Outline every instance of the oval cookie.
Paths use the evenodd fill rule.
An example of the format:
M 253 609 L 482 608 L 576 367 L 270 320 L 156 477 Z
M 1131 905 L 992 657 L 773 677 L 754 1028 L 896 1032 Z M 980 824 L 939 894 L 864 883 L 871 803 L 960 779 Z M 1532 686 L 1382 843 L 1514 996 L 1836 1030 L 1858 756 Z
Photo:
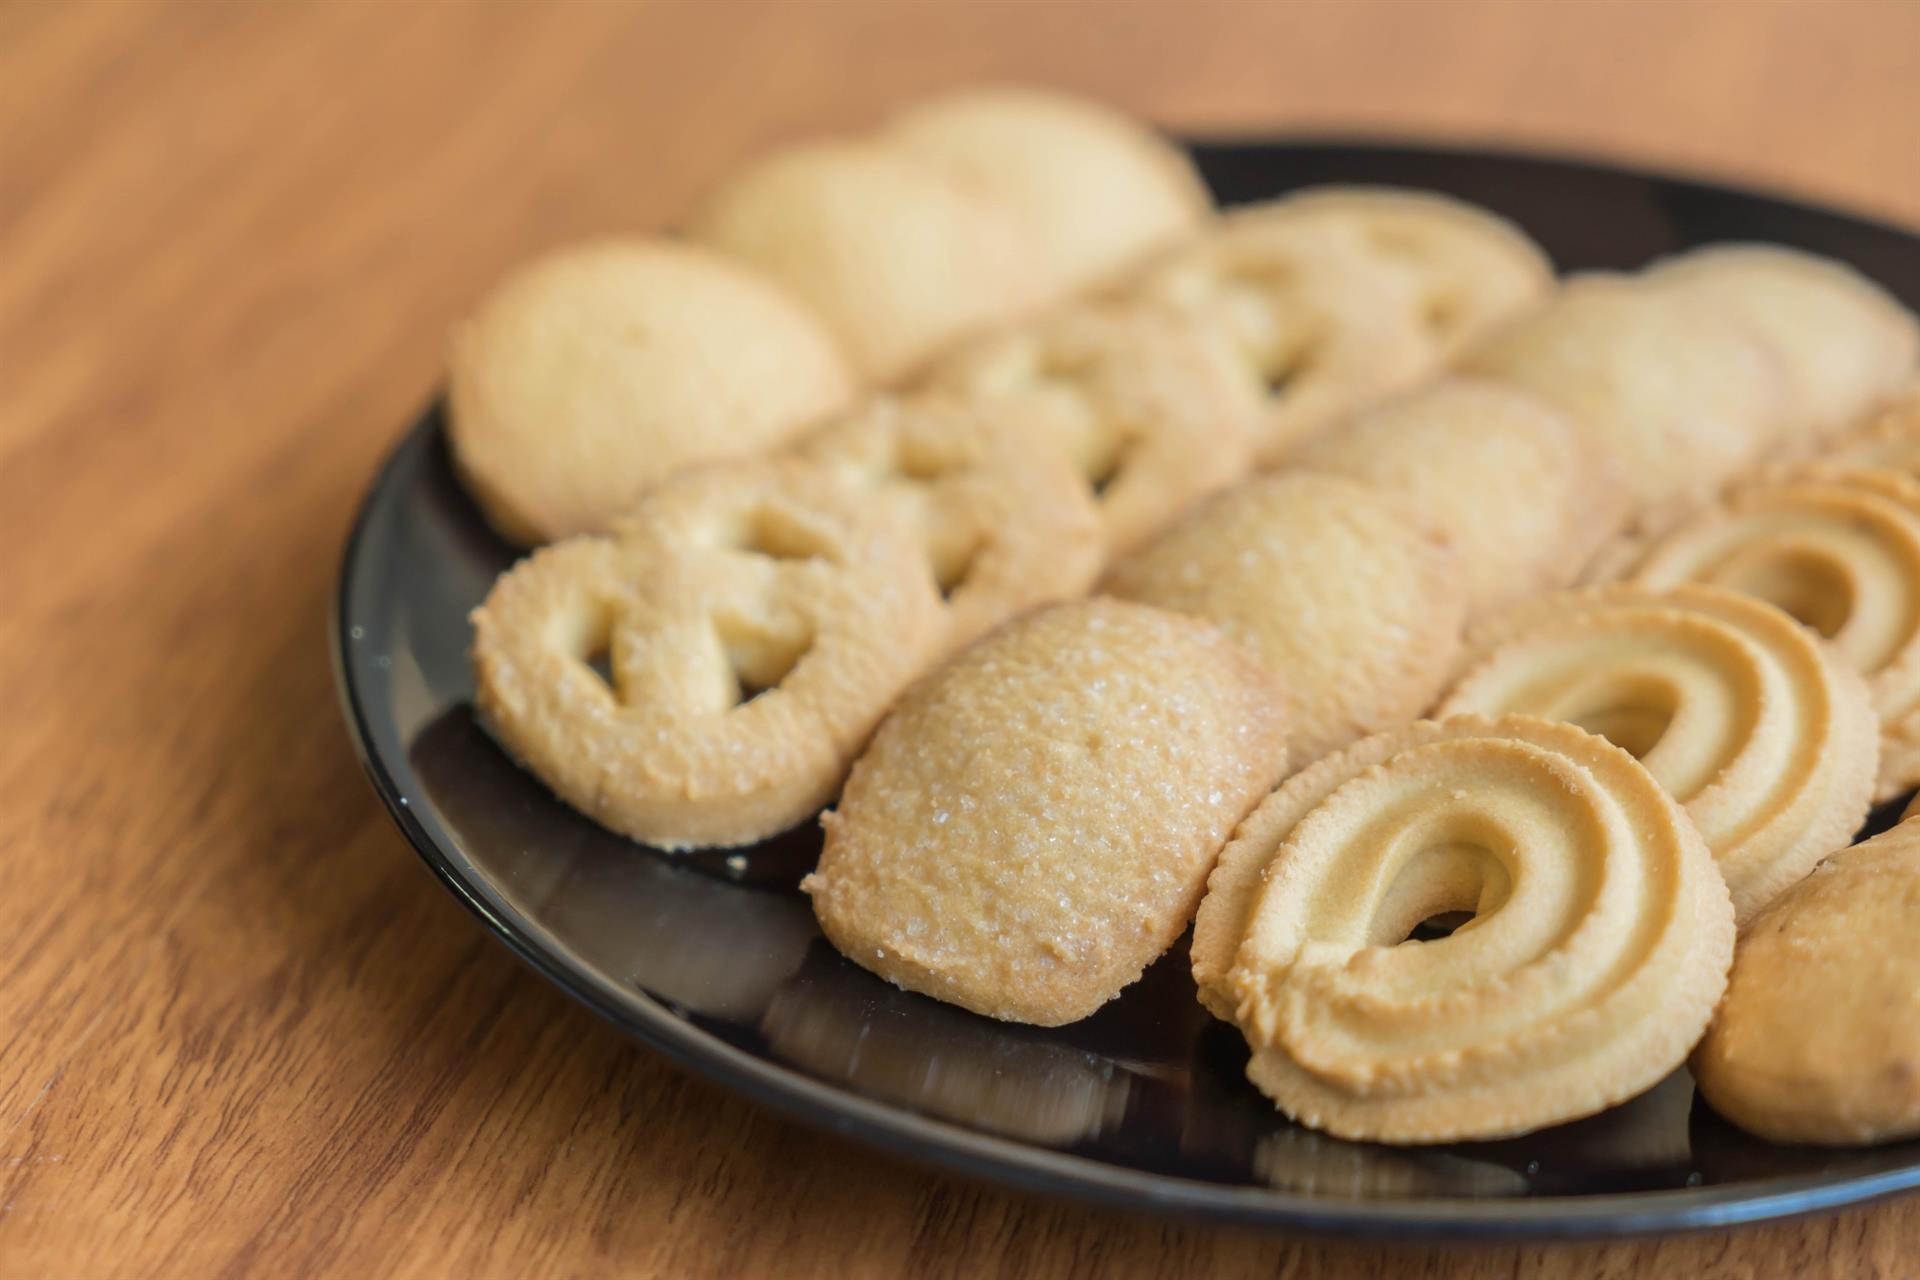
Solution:
M 1920 1134 L 1920 826 L 1910 820 L 1861 845 L 1841 850 L 1772 904 L 1742 933 L 1721 1011 L 1690 1063 L 1702 1094 L 1714 1109 L 1749 1131 L 1773 1141 L 1830 1145 L 1862 1145 Z
M 1430 529 L 1443 536 L 1458 553 L 1471 615 L 1569 584 L 1606 540 L 1619 532 L 1629 516 L 1629 495 L 1620 464 L 1559 409 L 1518 389 L 1483 379 L 1445 378 L 1318 435 L 1293 457 L 1294 465 L 1366 482 L 1394 496 Z
M 453 331 L 449 376 L 449 443 L 457 470 L 495 529 L 522 546 L 604 528 L 653 484 L 689 464 L 758 453 L 785 441 L 850 399 L 854 384 L 829 332 L 816 317 L 769 281 L 715 253 L 667 240 L 606 240 L 559 251 L 514 270 Z
M 870 381 L 890 384 L 952 341 L 1042 301 L 1036 252 L 1012 213 L 942 169 L 882 144 L 856 141 L 824 141 L 791 146 L 751 163 L 709 195 L 691 215 L 686 229 L 692 238 L 759 270 L 811 305 L 837 334 L 858 372 Z
M 1210 620 L 1242 643 L 1280 678 L 1289 697 L 1295 759 L 1303 764 L 1377 729 L 1410 720 L 1424 711 L 1444 685 L 1457 652 L 1465 607 L 1464 587 L 1453 553 L 1384 493 L 1342 478 L 1294 472 L 1251 480 L 1213 499 L 1111 572 L 1106 588 L 1116 595 Z
M 1135 980 L 1185 929 L 1214 858 L 1239 820 L 1280 774 L 1286 757 L 1283 704 L 1267 673 L 1221 634 L 1200 622 L 1129 603 L 1098 599 L 1052 607 L 1008 623 L 914 687 L 886 720 L 852 772 L 839 806 L 823 818 L 827 836 L 817 871 L 803 882 L 827 936 L 847 957 L 894 983 L 996 1019 L 1055 1026 L 1086 1017 Z
M 1150 129 L 1097 102 L 1043 89 L 987 86 L 946 94 L 921 102 L 898 116 L 883 134 L 887 141 L 947 170 L 1011 211 L 1029 233 L 1049 282 L 1048 293 L 1056 297 L 1087 289 L 1112 277 L 1151 252 L 1198 230 L 1211 212 L 1211 200 L 1183 151 Z
M 1647 1090 L 1680 1064 L 1703 1033 L 1723 988 L 1735 938 L 1730 902 L 1704 843 L 1675 803 L 1629 754 L 1571 726 L 1517 716 L 1416 723 L 1366 740 L 1293 777 L 1245 822 L 1214 873 L 1194 938 L 1194 969 L 1210 1008 L 1228 1008 L 1253 1050 L 1247 1076 L 1296 1122 L 1350 1139 L 1422 1143 L 1509 1136 L 1594 1113 Z M 1409 940 L 1416 925 L 1447 911 L 1472 917 L 1437 941 Z

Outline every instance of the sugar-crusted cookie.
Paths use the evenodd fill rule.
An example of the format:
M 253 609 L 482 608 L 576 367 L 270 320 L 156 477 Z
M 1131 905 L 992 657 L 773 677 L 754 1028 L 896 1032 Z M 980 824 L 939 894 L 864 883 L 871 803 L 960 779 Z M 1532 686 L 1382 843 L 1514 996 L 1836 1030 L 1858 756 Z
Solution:
M 1400 1144 L 1504 1137 L 1592 1114 L 1646 1090 L 1679 1065 L 1700 1037 L 1723 989 L 1735 937 L 1730 901 L 1705 845 L 1677 805 L 1625 751 L 1571 726 L 1524 717 L 1466 718 L 1409 725 L 1365 740 L 1293 777 L 1248 818 L 1215 869 L 1196 929 L 1192 956 L 1205 1003 L 1230 1015 L 1253 1049 L 1247 1076 L 1296 1122 L 1343 1137 Z M 1417 925 L 1438 913 L 1462 911 L 1473 917 L 1439 941 L 1407 940 Z
M 784 148 L 746 166 L 708 195 L 688 219 L 689 236 L 767 274 L 816 309 L 840 339 L 859 373 L 874 383 L 893 383 L 948 343 L 1044 301 L 1045 282 L 1027 232 L 1009 210 L 940 167 L 876 142 L 847 140 L 804 143 Z
M 1211 213 L 1211 200 L 1184 151 L 1127 116 L 1088 99 L 1035 88 L 982 86 L 924 100 L 897 116 L 882 135 L 888 142 L 949 170 L 1011 211 L 1022 222 L 1035 246 L 1053 296 L 1063 296 L 1105 282 L 1149 253 L 1196 231 Z
M 1498 324 L 1538 302 L 1554 284 L 1553 266 L 1539 246 L 1516 225 L 1480 206 L 1428 191 L 1387 187 L 1336 185 L 1310 188 L 1236 215 L 1275 226 L 1328 227 L 1351 237 L 1368 256 L 1394 273 L 1442 360 L 1451 359 Z
M 1518 604 L 1470 630 L 1467 671 L 1441 702 L 1435 715 L 1524 713 L 1569 722 L 1604 736 L 1635 756 L 1683 806 L 1714 854 L 1742 924 L 1852 835 L 1866 818 L 1876 773 L 1879 730 L 1864 680 L 1785 613 L 1761 601 L 1713 587 L 1685 585 L 1662 590 L 1620 585 L 1559 594 Z
M 1002 1020 L 1057 1026 L 1087 1016 L 1135 980 L 1185 929 L 1214 858 L 1237 822 L 1280 775 L 1285 763 L 1284 707 L 1270 676 L 1236 646 L 1204 623 L 1125 602 L 1100 599 L 1045 608 L 997 630 L 909 691 L 856 764 L 837 808 L 823 818 L 827 836 L 817 871 L 803 882 L 828 937 L 848 958 L 899 985 Z
M 612 536 L 581 536 L 544 548 L 502 576 L 473 615 L 477 704 L 498 739 L 565 801 L 612 829 L 665 849 L 748 843 L 795 825 L 831 799 L 854 756 L 900 690 L 936 658 L 946 640 L 946 620 L 918 539 L 892 504 L 877 503 L 824 470 L 796 461 L 714 465 L 683 472 L 637 507 Z M 591 664 L 602 657 L 611 673 L 606 679 Z
M 1815 437 L 1849 426 L 1896 393 L 1920 371 L 1920 321 L 1885 290 L 1841 262 L 1784 246 L 1764 244 L 1719 244 L 1692 250 L 1652 264 L 1642 276 L 1652 286 L 1706 298 L 1733 310 L 1768 342 L 1786 376 L 1790 420 L 1797 430 Z
M 918 534 L 948 616 L 947 647 L 956 650 L 1012 615 L 1035 606 L 1082 595 L 1091 588 L 1105 562 L 1104 524 L 1079 470 L 1066 454 L 1026 435 L 1019 425 L 949 398 L 879 397 L 810 433 L 795 446 L 798 455 L 831 469 L 878 500 L 897 503 Z
M 449 378 L 449 441 L 456 467 L 492 525 L 522 546 L 603 528 L 654 482 L 688 464 L 756 453 L 778 445 L 850 399 L 854 384 L 830 334 L 815 316 L 771 282 L 719 255 L 667 239 L 599 240 L 552 253 L 510 272 L 453 332 Z
M 1790 475 L 1765 477 L 1736 489 L 1654 541 L 1626 578 L 1653 588 L 1697 580 L 1765 599 L 1829 639 L 1835 653 L 1866 677 L 1882 736 L 1876 799 L 1887 800 L 1920 782 L 1920 483 L 1894 471 L 1812 465 Z
M 1779 441 L 1787 419 L 1786 384 L 1770 347 L 1722 306 L 1674 291 L 1648 287 L 1628 278 L 1594 275 L 1573 279 L 1540 306 L 1504 326 L 1462 359 L 1461 371 L 1508 382 L 1564 409 L 1623 461 L 1636 501 L 1653 510 L 1703 499 L 1756 462 Z
M 1436 369 L 1441 353 L 1394 271 L 1364 252 L 1354 237 L 1335 227 L 1269 221 L 1258 208 L 1224 216 L 1214 228 L 1151 264 L 1127 287 L 1128 298 L 1165 309 L 1206 327 L 1264 391 L 1264 408 L 1256 440 L 1256 459 L 1265 466 L 1278 463 L 1292 447 L 1320 428 L 1417 381 Z
M 1128 551 L 1162 530 L 1192 502 L 1241 478 L 1250 468 L 1260 405 L 1254 390 L 1223 352 L 1178 318 L 1121 306 L 1084 306 L 1014 327 L 966 346 L 933 367 L 927 384 L 1029 439 L 1053 443 L 1074 460 L 1102 517 L 1109 552 Z
M 1559 409 L 1519 389 L 1486 379 L 1445 378 L 1317 435 L 1292 458 L 1295 465 L 1367 482 L 1389 493 L 1457 550 L 1466 585 L 1470 615 L 1567 585 L 1602 544 L 1620 531 L 1629 517 L 1629 496 L 1620 463 Z
M 1691 1063 L 1700 1091 L 1713 1108 L 1743 1128 L 1772 1141 L 1829 1145 L 1864 1145 L 1920 1134 L 1920 825 L 1910 820 L 1861 845 L 1841 850 L 1777 900 L 1742 932 L 1724 1002 Z
M 1244 644 L 1282 680 L 1290 700 L 1294 760 L 1303 764 L 1378 729 L 1410 720 L 1424 711 L 1444 685 L 1458 649 L 1466 595 L 1454 553 L 1385 493 L 1346 479 L 1301 471 L 1253 479 L 1207 502 L 1167 533 L 1112 569 L 1106 586 L 1113 594 L 1210 620 Z

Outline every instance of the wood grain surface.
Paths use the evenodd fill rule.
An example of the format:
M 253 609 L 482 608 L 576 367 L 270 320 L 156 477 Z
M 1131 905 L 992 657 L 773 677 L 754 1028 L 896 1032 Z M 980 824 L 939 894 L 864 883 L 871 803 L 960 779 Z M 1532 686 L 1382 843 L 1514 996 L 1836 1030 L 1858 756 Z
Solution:
M 1764 181 L 1920 225 L 1920 6 L 1857 0 L 1792 3 L 1083 3 L 489 4 L 356 0 L 321 5 L 0 0 L 0 898 L 0 1276 L 709 1275 L 1735 1276 L 1920 1274 L 1920 1199 L 1769 1229 L 1612 1246 L 1397 1251 L 1190 1226 L 1034 1199 L 912 1168 L 773 1117 L 631 1045 L 524 971 L 432 882 L 376 807 L 340 728 L 323 627 L 343 532 L 377 459 L 437 384 L 446 326 L 507 263 L 574 235 L 667 221 L 725 167 L 777 138 L 861 123 L 913 93 L 984 77 L 1034 79 L 1094 92 L 1172 126 L 1373 131 L 1543 143 Z

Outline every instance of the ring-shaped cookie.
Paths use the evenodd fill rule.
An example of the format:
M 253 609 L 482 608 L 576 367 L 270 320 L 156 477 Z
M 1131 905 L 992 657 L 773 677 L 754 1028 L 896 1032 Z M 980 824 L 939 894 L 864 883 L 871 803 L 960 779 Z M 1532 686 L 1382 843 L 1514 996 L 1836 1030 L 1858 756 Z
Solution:
M 935 659 L 944 644 L 946 620 L 917 538 L 890 504 L 878 504 L 826 471 L 792 460 L 690 469 L 650 496 L 609 536 L 578 537 L 542 549 L 502 576 L 473 616 L 478 708 L 500 742 L 567 802 L 613 830 L 665 849 L 746 844 L 802 822 L 831 799 L 858 749 L 902 688 Z
M 1837 654 L 1866 677 L 1882 736 L 1876 800 L 1890 799 L 1920 781 L 1920 483 L 1890 470 L 1813 466 L 1791 475 L 1771 477 L 1739 488 L 1664 534 L 1642 555 L 1626 579 L 1656 589 L 1692 580 L 1721 586 L 1769 601 L 1826 637 Z
M 1025 437 L 1054 444 L 1075 461 L 1105 524 L 1109 552 L 1130 550 L 1159 532 L 1195 500 L 1234 482 L 1250 470 L 1258 407 L 1252 387 L 1222 351 L 1187 322 L 1139 308 L 1089 305 L 1003 331 L 955 352 L 932 369 L 927 385 Z
M 1522 713 L 1575 724 L 1631 752 L 1682 805 L 1715 855 L 1741 924 L 1857 831 L 1869 808 L 1877 765 L 1878 727 L 1863 679 L 1788 615 L 1760 601 L 1717 588 L 1688 584 L 1663 591 L 1620 585 L 1550 596 L 1513 607 L 1472 630 L 1465 674 L 1442 701 L 1435 715 Z
M 1418 1144 L 1514 1134 L 1592 1114 L 1646 1090 L 1680 1064 L 1701 1035 L 1723 988 L 1735 937 L 1730 901 L 1704 843 L 1673 799 L 1624 751 L 1573 726 L 1520 716 L 1421 722 L 1368 739 L 1294 776 L 1245 821 L 1214 872 L 1193 940 L 1195 973 L 1209 1007 L 1227 1010 L 1253 1047 L 1248 1077 L 1297 1122 L 1347 1138 Z M 1473 912 L 1449 937 L 1408 941 L 1409 932 L 1438 912 Z

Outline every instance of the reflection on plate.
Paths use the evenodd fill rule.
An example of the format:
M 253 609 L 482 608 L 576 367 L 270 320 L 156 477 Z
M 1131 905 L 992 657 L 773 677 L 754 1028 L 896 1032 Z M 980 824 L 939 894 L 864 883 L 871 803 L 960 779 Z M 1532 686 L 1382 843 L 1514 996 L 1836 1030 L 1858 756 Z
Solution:
M 1627 1233 L 1773 1218 L 1920 1186 L 1920 1143 L 1859 1152 L 1777 1147 L 1744 1136 L 1696 1102 L 1684 1072 L 1626 1106 L 1570 1125 L 1500 1142 L 1405 1150 L 1347 1143 L 1292 1126 L 1244 1081 L 1245 1045 L 1196 1004 L 1182 943 L 1118 999 L 1081 1023 L 1051 1030 L 1004 1026 L 897 990 L 831 952 L 795 885 L 817 856 L 820 832 L 811 825 L 757 847 L 672 858 L 613 837 L 568 810 L 503 756 L 471 716 L 467 613 L 513 554 L 488 531 L 451 476 L 435 411 L 400 444 L 369 497 L 345 562 L 335 640 L 346 713 L 378 792 L 431 868 L 519 954 L 590 1007 L 687 1064 L 809 1120 L 978 1174 L 1138 1207 L 1272 1224 L 1380 1235 L 1504 1237 Z M 1199 148 L 1202 169 L 1227 201 L 1333 180 L 1437 187 L 1517 218 L 1566 268 L 1627 267 L 1704 240 L 1770 238 L 1851 261 L 1909 302 L 1920 305 L 1920 242 L 1894 230 L 1735 191 L 1592 166 L 1481 153 L 1382 147 L 1253 143 Z M 1869 830 L 1890 824 L 1898 807 L 1877 811 Z

